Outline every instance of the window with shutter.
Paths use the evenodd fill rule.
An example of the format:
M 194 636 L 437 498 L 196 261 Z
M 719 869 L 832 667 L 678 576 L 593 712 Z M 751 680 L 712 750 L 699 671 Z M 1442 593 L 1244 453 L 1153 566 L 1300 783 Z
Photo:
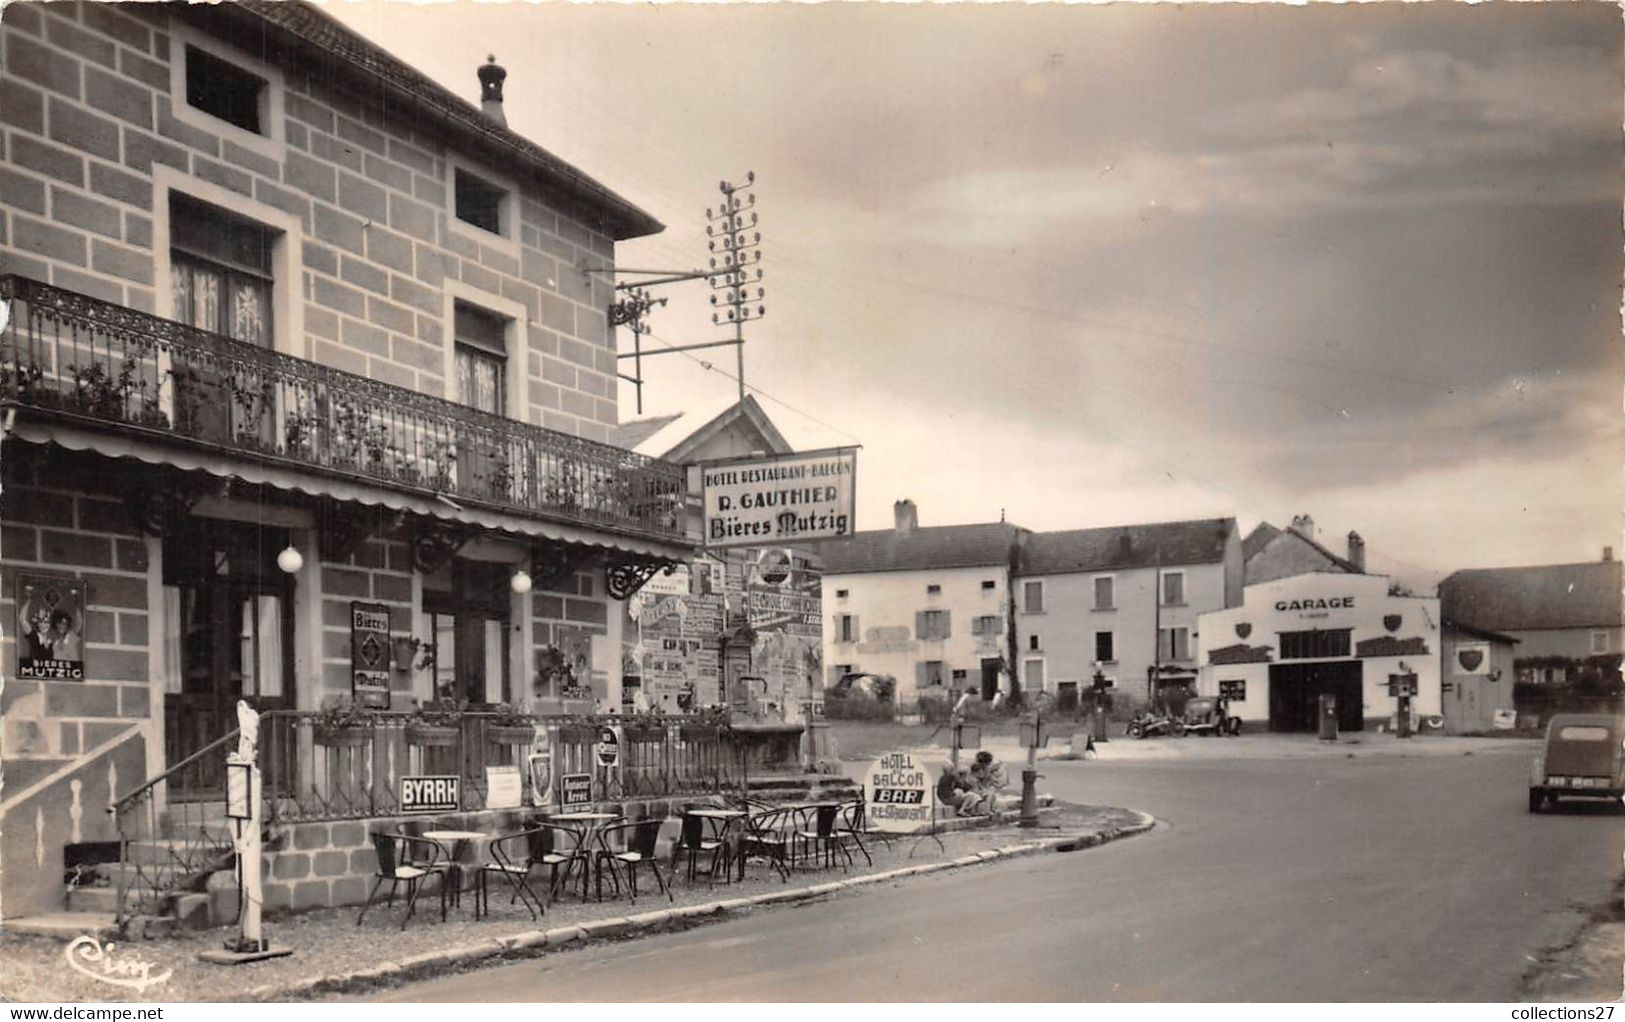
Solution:
M 1114 609 L 1115 587 L 1115 579 L 1109 575 L 1093 579 L 1094 599 L 1094 609 L 1101 610 Z
M 1096 631 L 1095 636 L 1095 659 L 1102 662 L 1110 662 L 1114 660 L 1114 633 L 1110 631 Z
M 1168 606 L 1184 605 L 1184 571 L 1171 571 L 1163 574 L 1162 578 L 1163 590 L 1163 605 Z
M 506 393 L 506 320 L 499 316 L 459 302 L 454 310 L 455 356 L 459 400 L 466 405 L 498 415 L 505 415 Z
M 1024 584 L 1024 612 L 1032 614 L 1044 612 L 1043 586 L 1041 581 L 1029 581 Z

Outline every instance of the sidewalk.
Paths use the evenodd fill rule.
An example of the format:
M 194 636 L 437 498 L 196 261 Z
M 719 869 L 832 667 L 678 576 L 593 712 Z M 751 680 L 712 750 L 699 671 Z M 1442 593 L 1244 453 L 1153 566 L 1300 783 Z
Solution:
M 266 930 L 274 945 L 291 947 L 294 956 L 240 966 L 216 966 L 199 962 L 197 952 L 218 947 L 236 928 L 199 931 L 160 941 L 119 943 L 111 956 L 150 963 L 152 976 L 172 969 L 172 978 L 141 993 L 103 984 L 68 967 L 60 941 L 0 934 L 0 997 L 14 1001 L 94 1001 L 293 1000 L 349 994 L 485 963 L 529 957 L 584 940 L 631 937 L 788 902 L 860 892 L 865 884 L 899 882 L 910 874 L 966 867 L 1009 856 L 1085 847 L 1148 830 L 1154 822 L 1142 813 L 1112 807 L 1066 806 L 1045 814 L 1044 822 L 1061 830 L 1022 831 L 1010 823 L 942 834 L 943 851 L 930 839 L 904 835 L 885 844 L 869 841 L 872 866 L 854 851 L 857 862 L 847 873 L 838 868 L 799 872 L 786 883 L 768 866 L 752 864 L 743 883 L 710 885 L 703 879 L 673 881 L 673 902 L 641 886 L 636 906 L 607 893 L 602 904 L 565 897 L 535 921 L 523 907 L 508 905 L 509 891 L 499 877 L 492 880 L 489 917 L 475 923 L 469 898 L 441 924 L 434 892 L 419 900 L 418 915 L 401 931 L 402 900 L 390 909 L 377 902 L 360 928 L 354 923 L 359 907 L 314 911 L 267 921 Z

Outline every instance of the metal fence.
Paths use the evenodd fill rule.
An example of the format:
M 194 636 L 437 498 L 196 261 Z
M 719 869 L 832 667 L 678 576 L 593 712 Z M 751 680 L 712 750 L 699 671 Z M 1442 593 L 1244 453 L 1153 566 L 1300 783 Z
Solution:
M 9 321 L 0 335 L 0 398 L 87 423 L 116 422 L 126 434 L 155 436 L 346 476 L 663 539 L 683 539 L 683 468 L 609 445 L 498 416 L 14 275 L 0 276 L 0 300 L 11 301 Z
M 546 730 L 551 780 L 568 775 L 587 775 L 594 800 L 713 793 L 738 785 L 742 764 L 727 728 L 668 724 L 652 727 L 624 726 L 615 768 L 605 769 L 598 758 L 599 727 L 626 723 L 620 718 L 538 718 L 464 712 L 433 722 L 405 713 L 375 713 L 361 726 L 337 727 L 321 712 L 267 711 L 261 715 L 260 748 L 267 824 L 393 816 L 400 813 L 401 778 L 412 776 L 453 776 L 459 778 L 459 811 L 487 809 L 487 767 L 511 766 L 519 769 L 523 804 L 535 806 L 549 797 L 536 798 L 529 761 L 538 723 Z

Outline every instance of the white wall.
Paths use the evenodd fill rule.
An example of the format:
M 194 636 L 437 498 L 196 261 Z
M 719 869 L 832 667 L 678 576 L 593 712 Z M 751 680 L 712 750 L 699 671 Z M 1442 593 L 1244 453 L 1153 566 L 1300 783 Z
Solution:
M 1412 706 L 1416 715 L 1429 716 L 1441 713 L 1439 601 L 1431 597 L 1393 597 L 1386 594 L 1390 580 L 1385 576 L 1336 573 L 1310 573 L 1247 586 L 1242 606 L 1201 615 L 1199 645 L 1199 692 L 1204 695 L 1218 695 L 1220 680 L 1246 680 L 1247 699 L 1230 705 L 1231 714 L 1258 725 L 1269 721 L 1269 664 L 1280 663 L 1279 633 L 1284 631 L 1351 629 L 1351 656 L 1362 641 L 1390 637 L 1398 640 L 1421 638 L 1426 644 L 1426 653 L 1358 657 L 1362 666 L 1363 718 L 1390 718 L 1397 710 L 1397 700 L 1387 694 L 1388 674 L 1398 673 L 1401 662 L 1418 676 L 1418 694 Z M 1271 648 L 1271 663 L 1215 665 L 1210 662 L 1212 651 L 1240 643 Z M 1384 620 L 1388 615 L 1398 615 L 1398 627 L 1390 631 Z M 1353 606 L 1318 606 L 1320 601 L 1346 601 Z M 1291 606 L 1293 602 L 1314 601 L 1317 607 Z M 1239 635 L 1238 625 L 1249 632 L 1245 639 Z
M 899 705 L 916 700 L 917 663 L 942 660 L 946 688 L 980 685 L 981 659 L 998 657 L 1005 648 L 1007 632 L 1008 568 L 1002 566 L 872 573 L 826 574 L 823 580 L 824 660 L 826 671 L 844 663 L 856 670 L 895 677 Z M 950 636 L 944 641 L 921 641 L 916 636 L 916 612 L 938 608 L 949 612 Z M 839 616 L 852 613 L 858 617 L 859 642 L 836 642 Z M 990 636 L 973 636 L 972 619 L 983 614 L 999 617 L 998 633 Z M 965 679 L 956 683 L 952 677 L 952 670 L 965 670 Z M 940 595 L 928 595 L 927 586 L 940 585 Z M 995 583 L 990 591 L 982 590 L 984 580 Z M 836 594 L 844 589 L 848 595 L 843 599 Z

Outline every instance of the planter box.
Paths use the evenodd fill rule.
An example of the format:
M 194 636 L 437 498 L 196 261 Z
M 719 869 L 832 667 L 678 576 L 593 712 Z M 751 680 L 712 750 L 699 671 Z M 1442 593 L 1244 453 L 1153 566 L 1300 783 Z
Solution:
M 569 724 L 560 726 L 558 733 L 558 740 L 562 743 L 571 743 L 580 744 L 597 742 L 597 727 L 590 725 Z
M 355 748 L 371 744 L 374 730 L 370 727 L 317 727 L 314 731 L 314 739 L 317 745 L 333 748 Z
M 623 727 L 623 736 L 627 742 L 660 742 L 666 739 L 668 732 L 665 727 L 634 726 Z
M 454 726 L 415 724 L 409 724 L 405 730 L 406 741 L 410 745 L 424 747 L 449 747 L 457 745 L 460 737 L 460 729 Z
M 703 742 L 716 741 L 719 736 L 719 728 L 715 726 L 703 725 L 681 725 L 679 729 L 680 739 L 686 742 Z
M 530 745 L 534 738 L 535 733 L 533 725 L 488 725 L 485 731 L 487 741 L 494 744 L 506 746 L 513 745 Z

